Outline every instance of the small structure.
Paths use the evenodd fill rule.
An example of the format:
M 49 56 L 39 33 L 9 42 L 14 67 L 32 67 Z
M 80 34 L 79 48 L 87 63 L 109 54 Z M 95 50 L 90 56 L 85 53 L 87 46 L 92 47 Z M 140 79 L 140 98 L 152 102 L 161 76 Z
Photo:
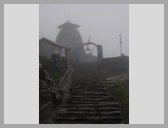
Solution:
M 69 48 L 66 47 L 60 44 L 57 44 L 54 42 L 45 38 L 41 38 L 43 39 L 40 39 L 39 44 L 39 55 L 43 57 L 48 57 L 46 58 L 52 59 L 52 56 L 55 55 L 59 56 L 60 57 L 65 57 L 69 58 L 69 52 L 70 52 Z
M 77 62 L 95 62 L 96 61 L 101 62 L 103 57 L 103 52 L 102 45 L 95 44 L 94 42 L 90 42 L 90 38 L 87 43 L 82 44 L 81 46 L 76 49 L 76 52 L 78 56 L 77 57 Z M 91 45 L 95 46 L 97 50 L 96 49 L 97 53 L 97 58 L 94 54 L 93 56 L 93 51 L 94 53 L 95 49 L 91 49 L 90 50 L 89 45 Z M 83 55 L 81 54 L 81 50 L 85 49 L 84 48 L 84 46 L 88 46 L 86 47 L 86 51 L 89 51 L 89 53 L 84 52 L 86 53 Z

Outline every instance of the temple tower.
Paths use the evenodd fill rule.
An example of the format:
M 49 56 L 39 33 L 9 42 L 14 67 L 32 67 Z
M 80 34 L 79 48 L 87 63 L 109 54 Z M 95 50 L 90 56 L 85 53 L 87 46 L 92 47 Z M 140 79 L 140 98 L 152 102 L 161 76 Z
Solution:
M 72 22 L 67 21 L 67 22 L 59 26 L 58 25 L 59 32 L 56 38 L 56 43 L 62 44 L 63 45 L 69 48 L 70 48 L 70 57 L 73 62 L 77 61 L 76 60 L 75 57 L 76 59 L 76 49 L 80 47 L 83 43 L 81 36 L 78 30 L 79 30 L 79 25 L 71 23 Z

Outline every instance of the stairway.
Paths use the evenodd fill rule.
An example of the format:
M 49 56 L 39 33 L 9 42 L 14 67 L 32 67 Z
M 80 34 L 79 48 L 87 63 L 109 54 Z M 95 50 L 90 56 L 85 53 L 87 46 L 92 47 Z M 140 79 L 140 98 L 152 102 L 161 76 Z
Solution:
M 115 94 L 109 90 L 108 91 L 107 85 L 101 84 L 100 80 L 99 79 L 99 73 L 97 69 L 95 64 L 87 64 L 87 67 L 86 65 L 82 65 L 80 66 L 74 71 L 71 84 L 69 88 L 68 95 L 64 102 L 61 105 L 56 111 L 52 119 L 52 123 L 57 124 L 118 124 L 122 123 L 121 113 L 120 106 L 116 99 Z

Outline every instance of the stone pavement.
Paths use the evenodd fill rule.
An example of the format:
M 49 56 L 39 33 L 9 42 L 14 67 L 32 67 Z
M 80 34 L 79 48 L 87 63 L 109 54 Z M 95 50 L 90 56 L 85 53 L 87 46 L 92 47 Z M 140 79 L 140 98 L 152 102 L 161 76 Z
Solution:
M 80 65 L 74 72 L 71 79 L 71 83 L 69 87 L 65 101 L 60 105 L 60 107 L 55 110 L 52 118 L 51 119 L 49 123 L 58 124 L 118 124 L 122 123 L 121 113 L 120 106 L 116 98 L 115 93 L 108 89 L 107 85 L 103 84 L 102 83 L 99 77 L 100 73 L 97 69 L 95 64 L 89 64 L 85 65 Z

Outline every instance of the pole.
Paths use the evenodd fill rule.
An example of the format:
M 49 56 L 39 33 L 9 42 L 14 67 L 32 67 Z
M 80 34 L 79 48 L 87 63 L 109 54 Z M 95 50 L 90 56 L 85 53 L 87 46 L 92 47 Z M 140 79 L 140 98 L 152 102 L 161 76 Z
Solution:
M 66 57 L 66 82 L 68 79 L 68 61 Z
M 119 36 L 120 42 L 120 54 L 122 57 L 122 34 L 120 32 Z

